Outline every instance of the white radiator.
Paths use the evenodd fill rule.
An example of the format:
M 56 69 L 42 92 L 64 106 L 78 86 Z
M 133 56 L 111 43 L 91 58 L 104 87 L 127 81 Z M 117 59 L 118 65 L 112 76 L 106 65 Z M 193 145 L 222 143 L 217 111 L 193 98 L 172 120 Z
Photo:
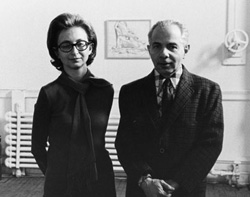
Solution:
M 5 139 L 5 141 L 8 145 L 5 150 L 7 157 L 5 160 L 5 165 L 8 167 L 13 169 L 13 175 L 16 175 L 18 177 L 25 175 L 25 168 L 39 168 L 31 152 L 31 136 L 32 128 L 33 114 L 31 113 L 20 112 L 18 109 L 17 112 L 10 111 L 5 114 L 5 117 L 8 122 L 5 126 L 5 131 L 8 133 Z M 126 176 L 124 171 L 119 162 L 117 157 L 117 153 L 114 144 L 118 125 L 119 121 L 119 117 L 111 117 L 109 121 L 105 139 L 106 143 L 106 148 L 109 152 L 111 157 L 116 178 L 117 177 L 122 177 Z

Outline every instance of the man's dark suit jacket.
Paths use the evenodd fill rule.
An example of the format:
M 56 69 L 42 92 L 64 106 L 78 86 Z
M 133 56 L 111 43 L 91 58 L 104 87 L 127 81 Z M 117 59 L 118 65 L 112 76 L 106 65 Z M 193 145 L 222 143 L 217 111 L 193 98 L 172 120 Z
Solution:
M 223 120 L 222 97 L 220 88 L 218 84 L 202 77 L 189 73 L 183 65 L 183 72 L 177 88 L 174 103 L 166 116 L 160 117 L 158 110 L 155 85 L 154 72 L 143 78 L 125 85 L 121 89 L 119 99 L 119 105 L 121 117 L 115 144 L 120 162 L 127 174 L 127 186 L 126 197 L 135 197 L 145 196 L 137 184 L 140 176 L 150 173 L 153 178 L 168 180 L 172 179 L 180 185 L 179 191 L 174 192 L 172 196 L 192 196 L 196 197 L 200 196 L 198 190 L 204 190 L 200 193 L 205 193 L 205 188 L 203 183 L 206 176 L 216 161 L 222 149 L 223 135 Z

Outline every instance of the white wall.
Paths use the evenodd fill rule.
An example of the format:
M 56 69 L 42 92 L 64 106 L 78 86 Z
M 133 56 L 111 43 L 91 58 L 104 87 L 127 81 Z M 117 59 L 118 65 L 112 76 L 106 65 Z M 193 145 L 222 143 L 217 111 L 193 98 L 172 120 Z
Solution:
M 95 74 L 108 78 L 114 84 L 117 90 L 123 84 L 134 79 L 146 75 L 152 68 L 151 60 L 113 60 L 105 59 L 105 36 L 104 21 L 114 19 L 150 19 L 154 23 L 159 20 L 170 18 L 177 19 L 185 23 L 189 27 L 191 49 L 186 58 L 186 65 L 190 70 L 208 77 L 220 83 L 224 90 L 233 89 L 237 90 L 245 88 L 244 79 L 239 80 L 235 83 L 228 84 L 229 82 L 222 77 L 226 73 L 229 77 L 233 74 L 239 74 L 241 77 L 246 71 L 246 67 L 222 67 L 220 63 L 221 61 L 221 46 L 226 32 L 227 12 L 227 0 L 177 0 L 173 1 L 169 0 L 139 0 L 135 1 L 131 0 L 94 0 L 90 1 L 80 0 L 12 0 L 10 1 L 4 0 L 1 4 L 0 12 L 1 18 L 0 24 L 2 28 L 1 35 L 0 51 L 1 57 L 0 89 L 11 89 L 15 88 L 26 89 L 37 89 L 48 82 L 54 79 L 59 73 L 51 66 L 46 46 L 46 39 L 48 27 L 50 22 L 54 17 L 63 12 L 79 13 L 93 24 L 98 36 L 98 54 L 91 68 Z
M 0 104 L 2 110 L 0 114 L 0 133 L 4 133 L 3 126 L 5 122 L 3 115 L 5 111 L 10 109 L 10 99 L 7 94 L 9 90 L 16 89 L 33 90 L 38 91 L 40 87 L 55 79 L 60 73 L 49 63 L 50 59 L 46 46 L 46 39 L 48 27 L 51 20 L 58 15 L 64 12 L 78 13 L 91 22 L 95 29 L 98 37 L 98 47 L 97 56 L 90 68 L 94 74 L 105 78 L 112 82 L 117 92 L 123 84 L 148 74 L 153 67 L 150 59 L 105 59 L 105 21 L 116 19 L 150 19 L 152 24 L 159 20 L 166 19 L 177 19 L 186 24 L 190 32 L 190 41 L 191 49 L 185 58 L 185 64 L 188 69 L 193 72 L 211 79 L 219 83 L 223 92 L 223 100 L 225 123 L 225 135 L 224 148 L 219 158 L 222 161 L 240 160 L 246 164 L 250 164 L 250 146 L 248 142 L 250 138 L 249 130 L 250 126 L 250 81 L 249 77 L 250 55 L 249 46 L 247 50 L 246 65 L 237 65 L 225 66 L 221 64 L 223 57 L 223 44 L 226 33 L 235 28 L 244 30 L 250 35 L 249 17 L 250 1 L 246 0 L 156 0 L 79 0 L 2 0 L 0 10 L 0 24 L 1 30 L 0 47 L 1 67 L 0 76 Z M 118 113 L 117 102 L 115 102 L 113 108 L 114 113 Z M 30 105 L 27 109 L 34 109 Z M 233 4 L 233 9 L 229 7 Z M 145 29 L 145 34 L 149 33 Z

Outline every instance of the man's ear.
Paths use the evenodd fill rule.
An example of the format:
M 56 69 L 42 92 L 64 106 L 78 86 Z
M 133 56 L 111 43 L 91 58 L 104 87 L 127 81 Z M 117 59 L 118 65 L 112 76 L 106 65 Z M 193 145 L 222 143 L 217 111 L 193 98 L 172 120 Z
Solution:
M 184 49 L 185 53 L 186 54 L 190 49 L 190 45 L 186 45 Z
M 150 50 L 150 45 L 147 45 L 147 48 L 149 52 Z

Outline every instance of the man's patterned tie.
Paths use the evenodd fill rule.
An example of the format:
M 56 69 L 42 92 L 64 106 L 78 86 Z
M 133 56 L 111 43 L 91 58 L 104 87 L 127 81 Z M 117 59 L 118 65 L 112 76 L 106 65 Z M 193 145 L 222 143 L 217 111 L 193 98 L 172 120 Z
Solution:
M 163 90 L 162 103 L 162 112 L 163 114 L 168 111 L 169 111 L 170 108 L 173 100 L 174 98 L 174 89 L 172 84 L 169 78 L 168 78 L 164 81 L 162 89 Z

